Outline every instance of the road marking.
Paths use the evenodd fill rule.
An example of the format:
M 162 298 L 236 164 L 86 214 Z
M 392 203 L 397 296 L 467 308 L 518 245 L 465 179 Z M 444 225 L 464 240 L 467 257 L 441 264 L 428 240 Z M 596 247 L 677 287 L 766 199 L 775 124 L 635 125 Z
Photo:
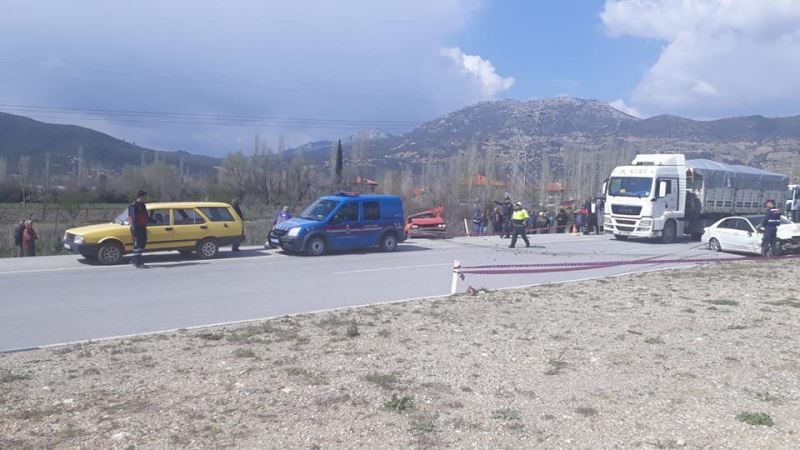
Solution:
M 451 266 L 452 268 L 452 263 L 440 263 L 438 264 L 415 265 L 411 266 L 399 266 L 379 268 L 365 269 L 335 272 L 333 273 L 338 275 L 343 274 L 348 274 L 363 273 L 385 271 L 401 270 L 421 268 L 436 267 Z

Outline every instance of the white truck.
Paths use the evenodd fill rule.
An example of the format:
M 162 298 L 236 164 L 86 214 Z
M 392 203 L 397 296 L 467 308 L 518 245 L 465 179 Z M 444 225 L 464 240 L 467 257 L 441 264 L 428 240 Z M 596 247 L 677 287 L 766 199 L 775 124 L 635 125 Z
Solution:
M 788 186 L 788 190 L 786 194 L 785 207 L 785 214 L 788 218 L 796 223 L 800 223 L 800 218 L 794 210 L 793 206 L 796 200 L 800 199 L 800 184 L 792 184 Z
M 687 234 L 699 240 L 705 228 L 720 218 L 733 215 L 752 215 L 764 213 L 764 202 L 769 199 L 775 200 L 777 205 L 783 205 L 788 181 L 787 176 L 745 166 L 725 164 L 703 159 L 687 160 L 683 154 L 642 154 L 636 156 L 631 165 L 616 167 L 602 189 L 606 196 L 604 220 L 604 231 L 621 240 L 632 238 L 658 238 L 667 243 L 673 242 L 680 236 Z

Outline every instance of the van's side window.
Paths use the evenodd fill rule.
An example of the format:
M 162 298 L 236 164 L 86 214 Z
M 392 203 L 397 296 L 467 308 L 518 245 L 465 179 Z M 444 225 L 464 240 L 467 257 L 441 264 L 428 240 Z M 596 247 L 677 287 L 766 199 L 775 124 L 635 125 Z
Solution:
M 340 222 L 358 221 L 359 217 L 358 212 L 358 202 L 350 202 L 343 205 L 340 209 L 337 214 Z
M 364 220 L 380 220 L 380 209 L 379 202 L 375 201 L 368 201 L 363 203 L 364 207 Z

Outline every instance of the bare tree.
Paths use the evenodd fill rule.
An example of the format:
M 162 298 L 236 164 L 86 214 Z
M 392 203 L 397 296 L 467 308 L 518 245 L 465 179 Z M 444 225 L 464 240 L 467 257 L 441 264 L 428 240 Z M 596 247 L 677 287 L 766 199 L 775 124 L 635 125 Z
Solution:
M 22 198 L 22 202 L 24 205 L 27 201 L 26 183 L 27 183 L 29 176 L 30 160 L 30 156 L 21 156 L 18 161 L 18 165 Z

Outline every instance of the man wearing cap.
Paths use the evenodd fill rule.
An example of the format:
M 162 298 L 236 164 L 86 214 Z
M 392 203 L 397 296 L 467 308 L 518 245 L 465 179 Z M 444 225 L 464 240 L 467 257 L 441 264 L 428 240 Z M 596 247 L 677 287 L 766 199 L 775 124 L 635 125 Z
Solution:
M 147 226 L 150 220 L 148 214 L 145 202 L 146 192 L 139 190 L 135 201 L 128 208 L 128 212 L 130 228 L 133 240 L 133 251 L 132 264 L 138 268 L 145 268 L 143 261 L 143 254 L 147 240 Z
M 516 241 L 518 236 L 521 236 L 527 247 L 531 247 L 526 232 L 526 228 L 529 217 L 528 213 L 522 206 L 522 202 L 517 202 L 514 206 L 514 211 L 511 217 L 511 221 L 513 232 L 509 248 L 515 248 Z

